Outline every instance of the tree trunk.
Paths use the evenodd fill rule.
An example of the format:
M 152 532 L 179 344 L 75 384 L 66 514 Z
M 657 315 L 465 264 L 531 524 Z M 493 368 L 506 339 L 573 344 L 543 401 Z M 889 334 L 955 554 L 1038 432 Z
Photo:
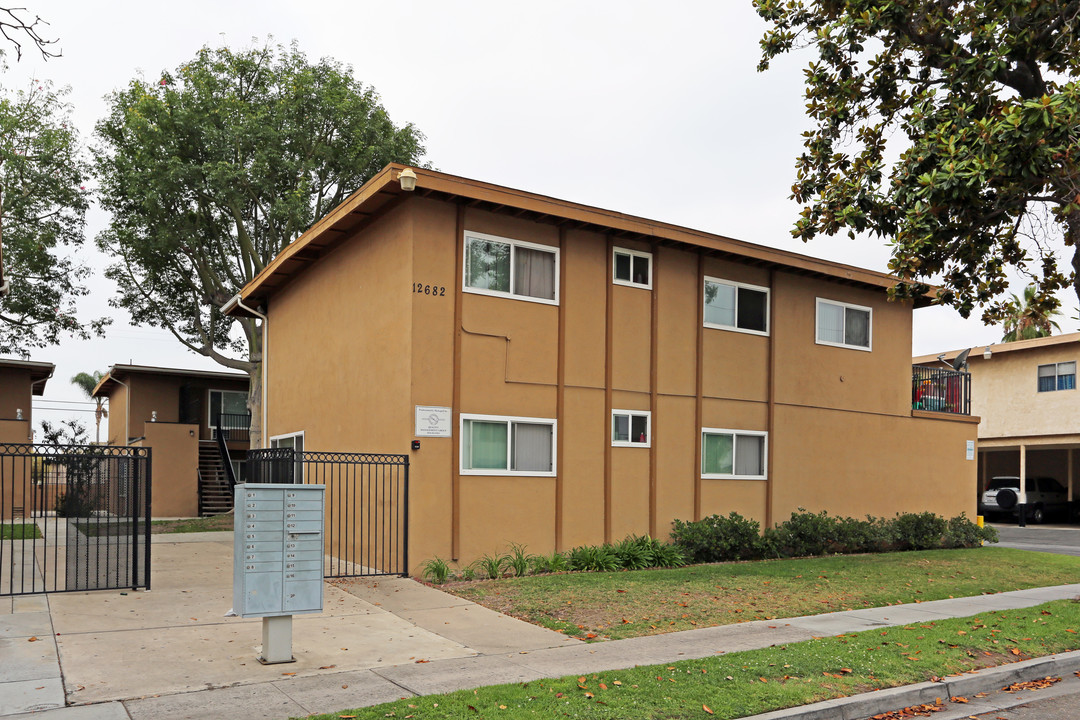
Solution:
M 251 414 L 249 437 L 250 449 L 259 449 L 264 447 L 263 443 L 264 429 L 262 425 L 263 397 L 262 365 L 263 361 L 262 334 L 261 327 L 249 334 L 250 349 L 249 358 L 251 365 L 249 372 L 249 382 L 248 407 Z

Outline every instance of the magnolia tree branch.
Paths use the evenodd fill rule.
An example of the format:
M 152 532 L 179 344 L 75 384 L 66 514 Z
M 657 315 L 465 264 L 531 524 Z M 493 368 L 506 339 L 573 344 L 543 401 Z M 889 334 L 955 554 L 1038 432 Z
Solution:
M 15 47 L 17 60 L 21 60 L 23 47 L 20 38 L 25 42 L 29 40 L 32 45 L 38 49 L 44 59 L 59 57 L 63 54 L 58 49 L 54 52 L 50 46 L 57 44 L 57 39 L 48 39 L 42 36 L 38 29 L 39 25 L 49 24 L 36 15 L 31 22 L 18 14 L 27 12 L 26 8 L 15 7 L 13 8 L 0 8 L 0 34 Z

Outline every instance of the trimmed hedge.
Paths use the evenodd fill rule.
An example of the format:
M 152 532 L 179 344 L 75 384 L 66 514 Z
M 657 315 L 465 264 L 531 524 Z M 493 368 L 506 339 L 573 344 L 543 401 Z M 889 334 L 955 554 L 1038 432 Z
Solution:
M 997 542 L 997 531 L 989 527 L 980 528 L 963 514 L 948 520 L 929 512 L 899 514 L 890 519 L 868 517 L 864 520 L 828 516 L 827 512 L 813 513 L 800 509 L 784 522 L 760 534 L 759 523 L 732 512 L 727 518 L 715 514 L 695 522 L 675 520 L 671 538 L 692 562 L 704 563 L 737 560 L 935 549 L 978 547 L 984 541 Z

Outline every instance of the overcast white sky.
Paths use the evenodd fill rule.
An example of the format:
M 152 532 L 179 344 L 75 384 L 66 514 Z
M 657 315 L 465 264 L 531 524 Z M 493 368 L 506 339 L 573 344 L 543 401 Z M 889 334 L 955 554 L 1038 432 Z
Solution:
M 802 58 L 783 58 L 767 73 L 757 74 L 758 41 L 765 28 L 748 0 L 659 3 L 633 0 L 576 2 L 548 0 L 542 3 L 330 0 L 237 2 L 194 0 L 184 2 L 33 0 L 24 4 L 51 24 L 46 33 L 59 38 L 63 56 L 43 63 L 29 51 L 8 72 L 3 84 L 12 88 L 33 75 L 71 86 L 76 122 L 85 140 L 105 110 L 104 96 L 141 73 L 151 78 L 190 59 L 202 45 L 245 47 L 270 35 L 283 44 L 295 39 L 312 60 L 326 55 L 352 65 L 356 78 L 376 88 L 395 123 L 413 122 L 427 137 L 428 158 L 438 170 L 884 271 L 889 250 L 878 240 L 817 239 L 806 245 L 789 237 L 798 209 L 788 198 L 803 129 Z M 165 332 L 128 326 L 124 315 L 107 307 L 113 286 L 99 276 L 82 307 L 86 317 L 113 313 L 117 318 L 104 340 L 74 341 L 35 353 L 33 359 L 56 363 L 56 375 L 35 405 L 35 419 L 79 416 L 92 428 L 93 414 L 44 411 L 44 407 L 90 408 L 68 380 L 74 374 L 129 362 L 186 368 L 224 369 L 184 349 Z M 940 307 L 915 312 L 913 354 L 991 343 L 1001 332 Z M 107 218 L 97 210 L 89 215 L 88 238 L 93 238 Z M 99 269 L 106 264 L 88 242 L 86 258 Z M 1065 320 L 1061 331 L 1075 331 L 1076 320 Z M 1075 299 L 1067 304 L 1066 315 L 1076 316 Z

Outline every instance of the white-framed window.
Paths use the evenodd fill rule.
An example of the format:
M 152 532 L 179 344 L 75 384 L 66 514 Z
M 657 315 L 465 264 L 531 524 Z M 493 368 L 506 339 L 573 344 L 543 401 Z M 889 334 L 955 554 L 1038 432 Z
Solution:
M 767 475 L 766 461 L 768 433 L 760 431 L 738 430 L 714 428 L 702 428 L 701 468 L 702 478 L 739 479 L 765 479 Z
M 556 419 L 467 414 L 463 413 L 460 419 L 461 473 L 467 475 L 508 476 L 555 476 L 556 440 Z
M 1038 366 L 1038 392 L 1045 392 L 1063 390 L 1072 390 L 1076 388 L 1076 361 L 1065 362 Z
M 647 289 L 651 289 L 652 265 L 652 253 L 616 247 L 613 250 L 613 276 L 612 281 L 616 284 Z
M 769 288 L 706 276 L 704 280 L 704 323 L 705 327 L 724 329 L 768 336 L 768 325 L 770 294 Z
M 304 465 L 302 457 L 305 445 L 305 435 L 304 430 L 270 437 L 270 449 L 290 449 L 295 451 L 294 462 L 291 467 L 272 462 L 270 482 L 279 483 L 289 483 L 302 484 L 304 480 Z
M 516 298 L 550 304 L 558 304 L 559 272 L 559 248 L 475 232 L 466 232 L 464 238 L 463 290 L 472 293 Z
M 819 344 L 870 351 L 872 346 L 872 308 L 820 298 L 816 298 L 816 342 Z
M 612 446 L 625 447 L 651 447 L 651 412 L 613 409 L 611 418 Z

